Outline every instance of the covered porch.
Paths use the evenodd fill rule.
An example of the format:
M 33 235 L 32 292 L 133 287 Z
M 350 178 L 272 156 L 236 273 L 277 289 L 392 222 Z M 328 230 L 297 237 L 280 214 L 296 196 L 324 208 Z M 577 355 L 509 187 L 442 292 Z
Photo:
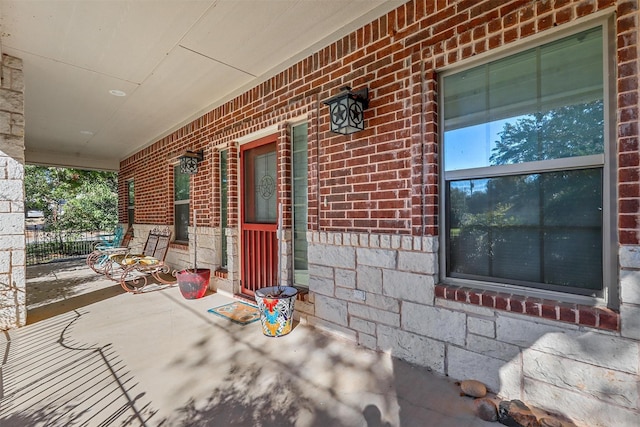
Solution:
M 453 381 L 385 354 L 363 349 L 299 323 L 287 337 L 269 338 L 263 335 L 258 322 L 242 326 L 206 311 L 233 300 L 223 295 L 212 292 L 199 300 L 185 300 L 176 287 L 135 295 L 125 293 L 119 285 L 94 273 L 78 260 L 30 267 L 27 271 L 28 323 L 25 327 L 4 332 L 0 337 L 2 356 L 0 414 L 4 426 L 45 425 L 158 425 L 365 426 L 482 426 L 486 423 L 475 417 L 472 398 L 459 396 L 459 388 Z

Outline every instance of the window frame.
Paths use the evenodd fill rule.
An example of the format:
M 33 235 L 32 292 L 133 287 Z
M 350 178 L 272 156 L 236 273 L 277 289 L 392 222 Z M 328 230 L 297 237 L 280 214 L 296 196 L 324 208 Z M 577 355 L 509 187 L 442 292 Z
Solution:
M 127 218 L 128 226 L 131 227 L 135 222 L 135 184 L 133 178 L 126 180 L 127 190 Z
M 545 34 L 494 52 L 489 52 L 467 61 L 462 61 L 452 66 L 439 70 L 438 83 L 441 89 L 438 95 L 439 115 L 439 137 L 442 144 L 438 159 L 440 167 L 439 181 L 440 195 L 439 224 L 440 245 L 439 252 L 439 279 L 442 284 L 467 287 L 483 290 L 508 293 L 530 297 L 558 300 L 563 302 L 594 305 L 605 305 L 614 309 L 619 307 L 617 271 L 616 231 L 617 205 L 615 186 L 617 181 L 616 146 L 615 124 L 616 120 L 615 28 L 611 16 L 601 16 L 564 30 L 549 31 Z M 604 148 L 601 154 L 538 161 L 521 164 L 510 164 L 446 171 L 444 169 L 444 86 L 443 82 L 445 77 L 485 64 L 515 55 L 525 51 L 599 26 L 602 27 L 603 45 L 603 70 Z M 587 169 L 591 167 L 602 168 L 603 185 L 602 192 L 602 249 L 603 290 L 591 296 L 533 287 L 470 279 L 449 277 L 447 269 L 449 239 L 447 232 L 447 221 L 448 209 L 446 197 L 448 183 L 453 180 L 486 178 L 567 170 Z
M 294 281 L 294 285 L 309 288 L 309 276 L 308 243 L 305 239 L 305 249 L 304 249 L 307 266 L 306 270 L 296 269 L 296 248 L 298 247 L 295 236 L 296 232 L 296 224 L 298 217 L 297 213 L 298 211 L 296 201 L 297 194 L 295 188 L 296 173 L 299 171 L 304 174 L 305 184 L 305 194 L 306 214 L 304 218 L 305 227 L 304 232 L 305 237 L 308 230 L 309 201 L 308 196 L 308 175 L 309 161 L 308 157 L 309 143 L 309 125 L 307 121 L 293 123 L 290 125 L 291 163 L 291 221 L 292 235 L 291 242 L 292 248 L 291 265 Z M 305 140 L 305 148 L 307 155 L 304 170 L 295 164 L 295 158 L 294 141 L 296 129 L 300 129 L 304 126 L 306 129 Z
M 190 215 L 188 215 L 189 219 L 187 221 L 186 238 L 180 238 L 178 232 L 178 224 L 177 211 L 176 206 L 181 205 L 187 205 L 187 208 L 190 212 L 191 192 L 191 184 L 190 182 L 191 178 L 189 174 L 183 174 L 188 176 L 189 176 L 189 181 L 188 196 L 186 199 L 176 200 L 176 180 L 177 174 L 182 174 L 180 171 L 180 164 L 173 164 L 173 180 L 172 184 L 173 196 L 172 194 L 173 202 L 173 215 L 174 229 L 175 241 L 179 243 L 189 243 L 189 234 L 188 230 L 190 223 Z
M 226 230 L 228 227 L 228 220 L 229 212 L 228 208 L 229 186 L 228 172 L 229 170 L 229 148 L 220 149 L 218 158 L 219 162 L 219 177 L 218 188 L 220 200 L 220 219 L 221 241 L 221 247 L 220 262 L 222 268 L 227 268 L 228 264 L 228 248 L 226 236 Z

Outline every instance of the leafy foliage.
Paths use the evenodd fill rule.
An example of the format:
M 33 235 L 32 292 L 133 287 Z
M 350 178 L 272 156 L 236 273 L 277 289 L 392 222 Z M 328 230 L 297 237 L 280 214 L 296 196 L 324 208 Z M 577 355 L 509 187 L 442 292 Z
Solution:
M 603 100 L 593 102 L 564 106 L 541 113 L 527 115 L 512 123 L 507 123 L 499 134 L 501 140 L 497 140 L 490 159 L 492 165 L 514 164 L 527 162 L 589 155 L 602 153 L 604 144 L 604 123 Z
M 90 230 L 108 230 L 114 228 L 117 223 L 117 173 L 111 172 L 95 171 L 29 165 L 25 167 L 25 210 L 41 210 L 44 214 L 47 228 L 56 230 L 63 229 Z

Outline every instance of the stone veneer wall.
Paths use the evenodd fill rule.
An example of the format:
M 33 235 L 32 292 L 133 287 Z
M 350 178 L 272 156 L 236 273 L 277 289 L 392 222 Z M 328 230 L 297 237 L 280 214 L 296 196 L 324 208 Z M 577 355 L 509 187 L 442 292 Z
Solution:
M 0 64 L 1 81 L 0 86 L 0 215 L 2 219 L 0 223 L 0 331 L 14 327 L 23 326 L 26 322 L 25 265 L 24 176 L 24 85 L 22 63 L 20 59 L 3 54 Z
M 640 419 L 638 386 L 640 351 L 638 343 L 638 317 L 624 314 L 638 309 L 623 304 L 621 330 L 617 331 L 550 319 L 448 298 L 437 293 L 438 238 L 367 234 L 314 232 L 309 234 L 310 287 L 313 310 L 303 307 L 302 321 L 372 349 L 382 351 L 457 379 L 479 379 L 493 391 L 506 398 L 522 400 L 555 412 L 564 413 L 570 408 L 572 417 L 589 425 L 632 426 Z M 620 256 L 622 262 L 621 279 L 623 302 L 633 304 L 640 302 L 640 253 L 636 247 L 623 247 Z

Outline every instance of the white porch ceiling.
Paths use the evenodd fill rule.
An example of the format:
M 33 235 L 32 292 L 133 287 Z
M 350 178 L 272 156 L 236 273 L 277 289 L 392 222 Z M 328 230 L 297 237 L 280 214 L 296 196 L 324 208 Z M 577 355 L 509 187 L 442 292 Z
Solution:
M 99 169 L 117 170 L 119 161 L 214 107 L 261 82 L 320 48 L 397 7 L 407 0 L 0 0 L 0 51 L 23 60 L 25 84 L 25 139 L 27 163 Z M 127 95 L 119 97 L 109 94 L 111 90 L 123 91 Z

